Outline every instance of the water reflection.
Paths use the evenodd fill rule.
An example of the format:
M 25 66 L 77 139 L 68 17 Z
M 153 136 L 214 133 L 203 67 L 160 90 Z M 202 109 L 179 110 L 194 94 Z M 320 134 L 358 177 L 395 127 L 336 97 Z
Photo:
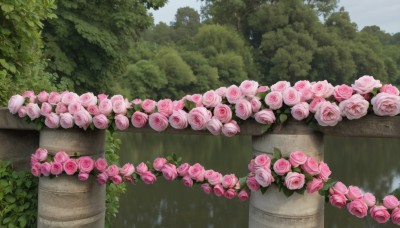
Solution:
M 143 184 L 133 185 L 128 185 L 128 191 L 122 196 L 120 211 L 113 227 L 238 227 L 247 227 L 248 221 L 248 203 L 243 203 L 236 200 L 229 200 L 211 195 L 204 194 L 198 185 L 191 188 L 184 187 L 183 183 L 173 182 L 168 183 L 161 178 L 153 185 L 149 186 Z M 247 173 L 247 164 L 251 157 L 251 137 L 237 137 L 231 138 L 207 136 L 122 133 L 121 137 L 122 141 L 121 152 L 121 161 L 135 163 L 174 153 L 184 157 L 184 161 L 191 163 L 199 162 L 209 168 L 225 173 L 236 173 L 241 176 Z M 363 190 L 373 192 L 380 198 L 399 186 L 400 181 L 399 152 L 400 141 L 391 139 L 372 139 L 325 137 L 325 159 L 333 171 L 333 178 L 342 180 L 346 184 L 362 186 Z M 358 219 L 349 215 L 347 211 L 326 205 L 325 210 L 325 227 L 395 227 L 389 223 L 385 225 L 381 225 L 369 219 Z

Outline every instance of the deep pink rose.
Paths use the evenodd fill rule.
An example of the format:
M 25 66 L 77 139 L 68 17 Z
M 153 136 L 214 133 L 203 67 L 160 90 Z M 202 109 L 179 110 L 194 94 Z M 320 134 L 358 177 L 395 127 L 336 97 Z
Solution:
M 235 187 L 235 186 L 237 183 L 238 182 L 238 178 L 233 174 L 228 174 L 230 175 L 226 175 L 222 177 L 222 179 L 221 183 L 224 188 L 231 188 Z
M 307 80 L 299 80 L 301 81 L 297 81 L 294 85 L 293 88 L 300 92 L 300 91 L 311 88 L 311 83 Z
M 253 158 L 249 163 L 248 165 L 248 169 L 250 172 L 254 172 L 255 168 L 255 163 Z
M 394 209 L 398 207 L 399 206 L 399 202 L 397 198 L 393 195 L 388 195 L 383 198 L 383 205 L 388 209 Z M 43 174 L 43 171 L 42 172 Z
M 234 104 L 238 101 L 244 97 L 244 96 L 240 88 L 235 85 L 232 85 L 226 89 L 226 97 L 229 103 Z
M 315 98 L 311 101 L 311 102 L 309 106 L 310 112 L 315 113 L 317 110 L 318 105 L 321 103 L 326 101 L 325 98 L 317 97 Z
M 153 162 L 153 168 L 157 171 L 161 171 L 161 170 L 163 167 L 167 162 L 167 160 L 166 159 L 162 157 L 160 157 L 156 158 Z
M 251 176 L 247 178 L 246 182 L 247 186 L 250 190 L 255 192 L 259 190 L 260 189 L 260 185 L 259 185 L 257 180 L 256 180 L 254 176 Z
M 272 85 L 271 87 L 271 91 L 282 92 L 288 88 L 290 87 L 290 82 L 286 81 L 278 81 L 278 82 Z
M 129 163 L 126 163 L 119 171 L 119 173 L 123 176 L 130 176 L 135 172 L 135 168 L 134 168 L 133 164 Z
M 202 100 L 203 105 L 207 107 L 214 107 L 222 102 L 222 97 L 215 92 L 214 90 L 209 90 L 211 91 L 208 91 L 203 95 Z
M 119 114 L 115 116 L 115 122 L 117 129 L 122 130 L 124 130 L 128 128 L 129 126 L 129 120 L 127 116 L 120 114 Z
M 89 107 L 91 105 L 96 105 L 97 103 L 97 98 L 93 93 L 89 92 L 86 93 L 81 95 L 79 99 L 79 101 L 83 107 Z
M 69 113 L 61 113 L 60 116 L 60 126 L 65 129 L 72 128 L 74 125 L 74 120 L 73 116 Z
M 193 183 L 193 180 L 189 177 L 191 176 L 187 175 L 182 178 L 183 184 L 187 187 L 192 187 Z
M 240 100 L 236 102 L 235 107 L 235 113 L 238 118 L 245 120 L 249 118 L 252 114 L 252 108 L 251 104 L 248 100 L 244 99 L 240 99 Z
M 250 196 L 248 192 L 244 189 L 243 189 L 239 192 L 238 197 L 240 201 L 246 201 L 248 200 Z
M 24 103 L 25 99 L 20 95 L 13 95 L 8 102 L 8 108 L 11 114 L 16 114 L 21 107 Z
M 358 119 L 366 115 L 368 110 L 369 104 L 370 103 L 366 100 L 359 94 L 354 94 L 354 95 L 349 98 L 349 99 L 342 101 L 339 105 L 340 111 L 342 116 L 346 116 L 350 120 L 354 119 Z
M 259 97 L 255 96 L 257 97 L 253 97 L 250 101 L 251 106 L 252 108 L 252 112 L 254 113 L 258 112 L 261 108 L 262 104 Z
M 271 124 L 275 122 L 276 118 L 273 112 L 274 111 L 272 111 L 268 109 L 264 109 L 256 113 L 254 117 L 257 122 L 263 124 Z
M 341 182 L 339 181 L 335 183 L 333 187 L 333 190 L 335 194 L 339 194 L 346 195 L 348 194 L 348 188 Z
M 273 170 L 274 170 L 276 174 L 281 175 L 281 176 L 286 174 L 287 173 L 291 170 L 291 165 L 289 161 L 285 159 L 281 158 L 275 162 L 273 166 Z
M 382 93 L 382 92 L 391 94 L 399 96 L 399 90 L 397 89 L 398 88 L 390 84 L 386 84 L 384 85 L 380 88 L 380 92 Z
M 48 151 L 47 150 L 42 148 L 38 148 L 35 152 L 34 157 L 37 161 L 41 161 L 42 162 L 46 160 L 47 160 L 48 155 Z
M 48 99 L 48 103 L 50 103 L 52 105 L 56 105 L 60 102 L 61 98 L 61 95 L 59 93 L 55 92 L 50 92 Z
M 68 160 L 64 162 L 63 167 L 64 170 L 67 175 L 72 175 L 78 170 L 78 166 L 75 159 L 68 159 Z
M 342 118 L 339 107 L 335 103 L 331 103 L 331 102 L 326 101 L 319 104 L 318 103 L 317 109 L 315 114 L 315 118 L 320 126 L 335 126 L 338 122 L 342 120 Z
M 291 106 L 293 106 L 299 103 L 300 103 L 301 95 L 296 89 L 290 87 L 286 89 L 285 89 L 282 94 L 283 101 L 286 105 Z
M 400 112 L 400 97 L 396 95 L 385 93 L 379 93 L 374 97 L 372 98 L 371 103 L 373 106 L 374 113 L 379 116 L 394 116 L 399 114 Z
M 289 156 L 289 161 L 293 167 L 298 167 L 299 165 L 303 165 L 307 160 L 307 156 L 305 155 L 303 151 L 293 151 Z
M 95 116 L 101 114 L 99 109 L 97 105 L 90 105 L 87 107 L 87 111 L 93 116 Z
M 142 102 L 141 106 L 145 113 L 146 112 L 148 114 L 154 113 L 153 112 L 156 106 L 156 102 L 154 100 L 146 99 Z
M 283 97 L 281 92 L 275 91 L 271 91 L 273 92 L 268 93 L 265 98 L 264 100 L 266 104 L 267 104 L 270 109 L 275 110 L 276 110 L 282 107 L 283 103 Z
M 235 190 L 233 189 L 229 189 L 224 192 L 224 197 L 228 199 L 232 199 L 235 198 L 237 194 Z
M 346 204 L 347 199 L 346 198 L 344 195 L 340 194 L 334 194 L 329 197 L 329 200 L 332 206 L 339 208 L 343 208 Z
M 145 126 L 147 122 L 148 118 L 148 115 L 144 113 L 139 111 L 135 111 L 132 116 L 131 119 L 132 125 L 137 128 L 141 128 Z
M 60 151 L 56 153 L 54 157 L 54 161 L 63 164 L 70 158 L 68 154 L 64 151 Z
M 156 176 L 152 173 L 149 171 L 147 171 L 143 173 L 142 172 L 141 177 L 142 181 L 146 184 L 153 184 L 156 180 Z
M 59 115 L 58 115 L 54 113 L 51 113 L 47 115 L 45 119 L 45 125 L 49 128 L 53 128 L 51 129 L 58 128 L 60 125 L 60 119 Z
M 232 120 L 230 122 L 226 123 L 223 125 L 221 130 L 224 136 L 231 137 L 235 135 L 240 132 L 240 127 L 237 123 L 236 121 Z
M 45 102 L 47 102 L 48 98 L 49 98 L 49 94 L 45 91 L 41 91 L 37 96 L 38 101 L 42 103 Z
M 365 193 L 363 197 L 364 202 L 366 203 L 368 207 L 371 207 L 375 205 L 376 203 L 376 198 L 373 194 L 369 193 Z
M 100 185 L 103 185 L 107 183 L 108 179 L 108 175 L 104 172 L 99 174 L 98 173 L 97 180 Z
M 41 104 L 40 111 L 40 115 L 45 116 L 48 114 L 50 114 L 52 111 L 52 105 L 48 104 L 50 103 L 45 102 Z
M 31 168 L 31 173 L 35 176 L 39 177 L 41 174 L 41 164 L 39 163 L 34 164 Z
M 312 176 L 319 174 L 320 172 L 318 165 L 318 163 L 314 158 L 310 157 L 308 157 L 305 163 L 301 166 L 303 170 Z
M 117 99 L 119 100 L 112 101 L 112 109 L 114 113 L 119 114 L 125 115 L 127 111 L 128 106 L 127 105 L 125 100 L 123 100 Z
M 254 160 L 255 166 L 256 169 L 261 168 L 269 169 L 271 164 L 271 159 L 267 156 L 269 155 L 263 154 L 259 154 L 259 156 L 258 154 Z
M 352 96 L 353 92 L 353 90 L 350 86 L 343 84 L 342 85 L 338 85 L 334 87 L 334 91 L 333 94 L 336 100 L 336 101 L 340 102 L 344 100 L 348 99 Z
M 167 117 L 169 117 L 173 112 L 173 104 L 171 99 L 162 99 L 164 100 L 159 100 L 157 103 L 157 108 L 159 113 Z
M 187 175 L 188 173 L 188 169 L 189 171 L 190 165 L 188 163 L 185 163 L 181 164 L 177 169 L 177 173 L 180 174 L 178 175 L 182 177 Z
M 106 115 L 106 116 L 110 115 L 113 109 L 113 105 L 111 101 L 112 100 L 106 99 L 104 99 L 100 101 L 99 105 L 99 109 L 100 113 Z
M 300 189 L 304 186 L 305 182 L 305 178 L 304 174 L 302 174 L 294 172 L 289 172 L 285 178 L 285 184 L 287 188 L 291 190 Z
M 203 107 L 196 107 L 191 110 L 188 115 L 188 122 L 193 130 L 204 130 L 206 127 L 206 123 L 211 119 L 211 115 L 207 109 Z
M 311 91 L 314 95 L 316 97 L 321 97 L 326 98 L 330 97 L 333 93 L 334 88 L 333 87 L 332 85 L 325 80 L 323 81 L 319 81 L 312 85 L 311 87 Z
M 47 162 L 43 162 L 45 163 L 41 164 L 40 170 L 42 175 L 45 176 L 49 176 L 51 172 L 51 164 Z
M 94 117 L 93 118 L 93 123 L 96 128 L 101 129 L 107 129 L 109 124 L 109 120 L 104 114 L 100 114 Z
M 107 168 L 107 164 L 108 165 L 106 160 L 103 158 L 98 158 L 95 163 L 95 167 L 98 172 L 105 172 Z
M 251 80 L 246 80 L 242 82 L 239 87 L 243 95 L 248 96 L 246 97 L 252 98 L 256 95 L 259 84 L 258 82 Z
M 372 77 L 374 76 L 364 75 L 355 81 L 355 83 L 351 85 L 352 87 L 357 93 L 362 94 L 366 94 L 370 92 L 375 88 L 378 88 L 382 86 L 382 85 L 379 80 L 376 80 Z
M 332 173 L 328 165 L 322 161 L 321 161 L 318 166 L 320 172 L 319 174 L 319 178 L 320 178 L 326 181 L 330 178 L 329 177 L 331 174 Z
M 26 115 L 27 117 L 26 107 L 25 106 L 21 106 L 18 110 L 18 116 L 21 118 L 25 117 Z
M 211 134 L 215 135 L 219 135 L 221 133 L 222 127 L 223 126 L 221 121 L 217 118 L 214 116 L 206 123 L 206 127 L 209 131 Z
M 395 208 L 392 212 L 391 216 L 392 218 L 392 222 L 397 225 L 400 225 L 400 208 Z
M 138 166 L 137 164 L 136 171 L 137 173 L 141 175 L 143 173 L 148 171 L 148 169 L 147 165 L 143 162 L 141 162 Z
M 299 120 L 299 121 L 304 119 L 308 117 L 309 115 L 309 104 L 305 102 L 302 102 L 295 105 L 291 108 L 291 114 L 294 119 Z
M 122 183 L 122 177 L 119 175 L 113 175 L 115 176 L 111 176 L 110 179 L 113 183 L 117 185 Z
M 307 193 L 311 194 L 315 192 L 318 192 L 323 186 L 323 184 L 322 179 L 313 178 L 313 180 L 312 181 L 307 183 L 307 188 L 306 186 Z
M 87 156 L 83 156 L 79 158 L 78 164 L 80 172 L 89 173 L 93 170 L 94 166 L 94 162 L 95 163 L 91 157 Z
M 389 220 L 390 216 L 389 212 L 387 210 L 384 206 L 373 206 L 370 210 L 370 214 L 373 219 L 379 223 L 385 223 Z
M 213 190 L 211 186 L 207 183 L 205 183 L 201 185 L 201 187 L 204 193 L 205 192 L 206 194 L 210 194 Z
M 34 103 L 30 103 L 26 105 L 26 112 L 27 114 L 30 118 L 32 120 L 39 118 L 41 114 L 40 113 L 40 109 L 38 105 L 39 104 Z
M 189 168 L 188 173 L 190 177 L 198 182 L 200 182 L 204 181 L 204 175 L 205 171 L 203 166 L 202 166 L 198 163 L 195 164 Z
M 152 113 L 149 117 L 149 123 L 150 127 L 156 131 L 160 132 L 165 130 L 168 126 L 168 118 L 163 115 L 159 113 Z
M 80 181 L 84 181 L 88 180 L 89 176 L 89 174 L 88 173 L 81 172 L 78 174 L 78 178 Z
M 165 179 L 169 181 L 171 181 L 177 178 L 178 176 L 177 169 L 176 171 L 176 166 L 172 164 L 168 163 L 161 168 L 161 172 L 162 172 Z
M 110 177 L 117 175 L 118 175 L 119 171 L 119 167 L 117 165 L 113 164 L 114 165 L 110 165 L 106 170 L 107 175 Z
M 264 187 L 268 187 L 274 181 L 274 177 L 271 175 L 271 171 L 269 169 L 267 170 L 263 168 L 262 168 L 255 170 L 255 178 L 259 185 L 260 185 Z
M 55 111 L 57 114 L 65 113 L 68 112 L 68 106 L 60 102 L 61 103 L 57 103 Z
M 362 199 L 363 195 L 360 189 L 356 186 L 349 186 L 348 189 L 347 197 L 351 200 Z
M 224 195 L 224 190 L 222 186 L 223 185 L 217 184 L 219 185 L 215 185 L 213 189 L 214 194 L 219 197 Z
M 85 130 L 86 130 L 92 121 L 92 116 L 86 110 L 82 110 L 77 112 L 73 115 L 75 124 L 79 127 L 84 129 Z
M 51 170 L 50 170 L 52 175 L 58 175 L 62 173 L 63 169 L 63 167 L 61 163 L 59 162 L 52 162 L 51 165 Z
M 214 109 L 213 113 L 215 117 L 221 121 L 222 123 L 226 123 L 230 121 L 232 118 L 232 111 L 228 105 L 222 104 L 218 104 Z
M 172 115 L 169 116 L 169 122 L 172 127 L 176 129 L 183 129 L 187 127 L 188 125 L 188 113 L 182 110 L 176 110 L 178 111 L 173 111 Z
M 368 207 L 363 201 L 362 199 L 359 199 L 352 201 L 348 204 L 347 203 L 347 208 L 350 214 L 351 214 L 359 218 L 362 218 L 366 216 L 367 215 Z

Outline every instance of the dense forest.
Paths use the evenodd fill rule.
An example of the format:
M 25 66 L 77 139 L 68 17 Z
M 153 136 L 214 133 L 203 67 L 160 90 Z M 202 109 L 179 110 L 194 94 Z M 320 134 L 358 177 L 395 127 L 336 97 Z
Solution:
M 155 99 L 163 97 L 178 98 L 188 93 L 203 92 L 224 85 L 238 84 L 245 79 L 254 79 L 265 85 L 281 80 L 294 82 L 303 79 L 315 81 L 328 79 L 333 84 L 350 83 L 360 76 L 367 74 L 396 85 L 400 84 L 400 33 L 388 34 L 377 26 L 358 28 L 344 8 L 338 8 L 338 0 L 292 0 L 288 1 L 270 0 L 203 0 L 201 13 L 189 7 L 179 8 L 170 24 L 160 23 L 155 25 L 150 10 L 156 10 L 166 4 L 167 0 L 118 0 L 96 1 L 41 0 L 31 1 L 3 0 L 0 4 L 0 102 L 4 105 L 11 95 L 26 90 L 67 90 L 79 92 L 92 91 L 96 93 L 121 94 L 133 99 L 149 97 Z

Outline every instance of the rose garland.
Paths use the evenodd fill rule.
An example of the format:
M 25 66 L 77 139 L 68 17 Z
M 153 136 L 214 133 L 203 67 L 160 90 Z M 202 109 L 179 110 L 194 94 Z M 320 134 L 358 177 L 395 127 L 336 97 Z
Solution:
M 400 102 L 399 91 L 396 87 L 389 84 L 382 85 L 380 81 L 375 79 L 371 76 L 365 75 L 356 80 L 351 86 L 343 84 L 334 87 L 326 81 L 310 82 L 306 80 L 296 82 L 293 87 L 288 81 L 279 81 L 270 87 L 261 85 L 257 82 L 249 80 L 243 81 L 239 86 L 233 85 L 208 91 L 203 94 L 188 95 L 179 100 L 163 99 L 156 101 L 149 99 L 135 99 L 131 101 L 120 95 L 112 96 L 109 100 L 108 95 L 100 94 L 96 96 L 90 92 L 80 95 L 73 92 L 65 91 L 61 93 L 43 91 L 36 95 L 33 91 L 27 91 L 20 95 L 13 95 L 7 104 L 11 113 L 34 123 L 40 128 L 44 125 L 50 128 L 62 128 L 67 129 L 75 126 L 85 129 L 89 128 L 126 130 L 130 125 L 136 128 L 142 128 L 147 124 L 156 131 L 160 132 L 165 130 L 169 126 L 176 129 L 185 129 L 189 125 L 194 130 L 207 130 L 214 135 L 232 136 L 241 131 L 238 122 L 252 118 L 268 127 L 275 123 L 283 122 L 290 116 L 297 120 L 304 120 L 310 122 L 315 119 L 320 126 L 334 126 L 345 117 L 349 119 L 358 119 L 372 112 L 379 116 L 397 116 L 400 112 Z
M 388 195 L 382 199 L 382 203 L 378 203 L 374 195 L 370 193 L 363 194 L 358 186 L 346 186 L 341 182 L 335 182 L 330 179 L 331 171 L 328 165 L 322 161 L 318 162 L 312 157 L 306 155 L 301 151 L 294 151 L 287 157 L 283 157 L 279 150 L 275 149 L 273 159 L 264 154 L 260 154 L 250 161 L 248 168 L 250 172 L 247 176 L 239 178 L 234 174 L 223 175 L 211 169 L 207 170 L 198 163 L 191 165 L 187 163 L 181 163 L 182 159 L 174 155 L 165 158 L 161 157 L 156 158 L 153 162 L 141 163 L 135 167 L 130 162 L 120 168 L 114 164 L 108 165 L 104 158 L 99 158 L 95 160 L 88 156 L 73 158 L 63 151 L 57 152 L 53 157 L 48 155 L 47 149 L 38 148 L 31 158 L 31 171 L 33 175 L 55 177 L 64 173 L 68 175 L 77 175 L 79 180 L 86 181 L 90 175 L 96 176 L 99 184 L 110 182 L 117 184 L 124 182 L 136 183 L 140 180 L 147 184 L 153 184 L 159 176 L 163 176 L 167 181 L 181 180 L 185 186 L 191 187 L 195 184 L 199 184 L 204 192 L 208 194 L 214 193 L 218 197 L 223 196 L 229 199 L 237 198 L 242 201 L 248 200 L 251 192 L 260 191 L 264 194 L 273 183 L 288 197 L 295 193 L 304 194 L 305 190 L 309 195 L 317 192 L 321 195 L 335 207 L 342 208 L 346 206 L 349 213 L 359 218 L 366 217 L 369 211 L 370 216 L 379 223 L 384 223 L 391 219 L 394 224 L 400 225 L 400 204 L 395 195 Z

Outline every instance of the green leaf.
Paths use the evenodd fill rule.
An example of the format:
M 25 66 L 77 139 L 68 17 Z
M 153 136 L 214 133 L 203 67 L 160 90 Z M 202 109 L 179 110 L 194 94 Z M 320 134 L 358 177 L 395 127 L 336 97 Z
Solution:
M 247 177 L 243 177 L 239 178 L 239 181 L 240 189 L 243 189 L 246 185 L 246 183 Z
M 184 103 L 184 107 L 189 111 L 193 109 L 195 106 L 196 108 L 196 104 L 193 102 L 185 99 Z
M 291 197 L 289 196 L 293 195 L 294 191 L 293 190 L 289 190 L 287 187 L 283 187 L 282 189 L 284 194 L 286 197 Z
M 141 105 L 139 104 L 135 104 L 134 106 L 134 110 L 137 111 L 141 111 Z
M 274 148 L 274 153 L 273 158 L 278 159 L 282 158 L 282 154 L 280 150 L 278 148 Z
M 281 123 L 284 123 L 288 118 L 287 114 L 283 114 L 283 113 L 279 115 L 279 119 Z
M 271 125 L 267 124 L 263 125 L 262 126 L 262 133 L 264 133 L 268 131 Z
M 15 197 L 10 195 L 6 195 L 5 198 L 5 200 L 9 203 L 14 203 L 16 201 Z
M 27 221 L 25 216 L 23 216 L 18 219 L 18 220 L 20 227 L 26 227 Z
M 295 192 L 299 194 L 304 195 L 306 189 L 304 188 L 300 189 L 295 190 Z
M 262 194 L 265 194 L 266 190 L 267 192 L 268 187 L 260 187 L 260 190 Z

